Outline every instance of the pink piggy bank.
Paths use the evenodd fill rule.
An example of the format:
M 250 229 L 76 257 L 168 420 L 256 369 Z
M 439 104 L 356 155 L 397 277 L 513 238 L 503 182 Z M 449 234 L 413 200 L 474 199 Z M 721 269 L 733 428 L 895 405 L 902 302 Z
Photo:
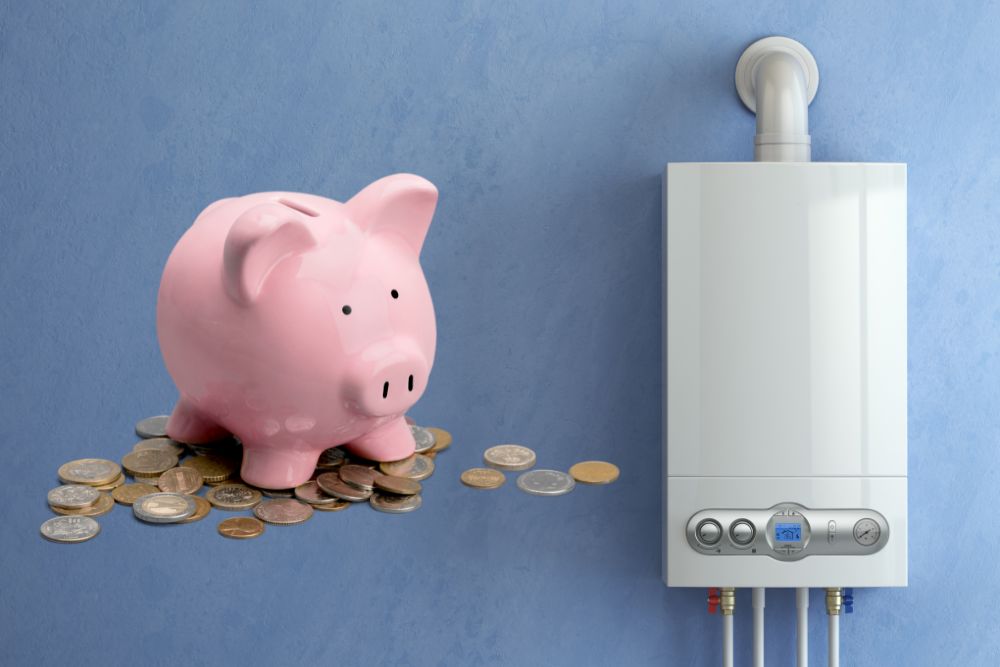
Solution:
M 431 298 L 418 258 L 436 206 L 437 190 L 429 181 L 415 175 L 397 174 L 375 181 L 345 203 L 313 195 L 279 192 L 254 194 L 217 201 L 204 210 L 178 242 L 166 263 L 158 295 L 157 325 L 162 357 L 181 394 L 166 427 L 169 437 L 192 444 L 215 441 L 232 433 L 243 442 L 242 479 L 263 488 L 289 488 L 308 481 L 324 448 L 343 444 L 358 456 L 380 461 L 404 459 L 414 452 L 415 443 L 403 415 L 424 393 L 435 352 L 436 328 Z

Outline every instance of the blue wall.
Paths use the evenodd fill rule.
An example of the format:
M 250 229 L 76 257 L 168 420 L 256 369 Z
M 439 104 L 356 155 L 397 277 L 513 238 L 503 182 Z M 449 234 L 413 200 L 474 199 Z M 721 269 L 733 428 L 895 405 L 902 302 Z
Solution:
M 843 621 L 844 664 L 996 665 L 1000 654 L 992 606 L 1000 594 L 1000 535 L 976 513 L 999 503 L 1000 158 L 999 8 L 983 3 L 590 2 L 310 3 L 24 2 L 0 1 L 0 428 L 3 535 L 0 559 L 0 664 L 286 664 L 707 665 L 719 662 L 720 619 L 706 615 L 701 590 L 667 590 L 660 581 L 660 173 L 667 161 L 750 160 L 754 121 L 737 100 L 732 81 L 736 59 L 750 41 L 773 33 L 794 36 L 813 50 L 823 75 L 810 113 L 816 161 L 899 161 L 909 163 L 911 576 L 908 590 L 859 590 L 857 612 Z M 402 518 L 354 508 L 242 544 L 216 535 L 219 513 L 196 525 L 162 528 L 139 525 L 123 507 L 100 519 L 104 533 L 86 545 L 61 547 L 37 536 L 58 464 L 79 456 L 119 456 L 131 446 L 135 419 L 171 409 L 176 393 L 159 357 L 154 328 L 155 295 L 162 266 L 174 242 L 202 207 L 216 198 L 266 189 L 293 189 L 346 198 L 376 177 L 404 169 L 437 183 L 442 200 L 422 258 L 439 312 L 439 355 L 429 391 L 412 413 L 420 422 L 450 428 L 457 441 L 427 485 L 423 510 Z M 489 443 L 531 444 L 543 465 L 564 468 L 581 458 L 610 458 L 623 468 L 620 482 L 553 500 L 528 497 L 509 484 L 496 493 L 474 493 L 457 482 Z M 792 592 L 771 592 L 767 652 L 772 665 L 792 663 Z M 813 592 L 812 658 L 826 657 L 821 596 Z M 737 631 L 741 664 L 749 658 L 749 595 L 741 591 Z

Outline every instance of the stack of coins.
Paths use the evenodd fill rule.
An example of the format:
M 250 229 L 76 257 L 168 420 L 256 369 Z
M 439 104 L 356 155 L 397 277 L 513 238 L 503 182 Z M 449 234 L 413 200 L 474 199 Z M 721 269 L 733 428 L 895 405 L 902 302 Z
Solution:
M 577 482 L 588 484 L 609 484 L 619 477 L 619 469 L 613 464 L 601 461 L 586 461 L 578 463 L 571 467 L 568 474 L 564 471 L 544 469 L 528 470 L 535 465 L 537 457 L 534 451 L 521 445 L 511 444 L 503 444 L 491 447 L 486 450 L 483 457 L 485 464 L 490 467 L 469 469 L 463 472 L 460 479 L 467 486 L 478 489 L 497 489 L 505 483 L 504 471 L 522 471 L 517 480 L 517 487 L 530 495 L 547 496 L 563 495 L 573 490 Z
M 336 513 L 364 500 L 375 510 L 392 513 L 410 512 L 421 506 L 422 481 L 434 473 L 434 458 L 453 443 L 451 435 L 443 429 L 417 426 L 407 417 L 416 445 L 415 454 L 399 462 L 379 463 L 357 458 L 339 446 L 326 449 L 319 458 L 312 480 L 293 489 L 258 489 L 244 483 L 239 476 L 242 459 L 242 446 L 234 437 L 215 443 L 188 445 L 166 437 L 166 415 L 142 419 L 134 428 L 140 439 L 119 463 L 103 459 L 80 459 L 60 466 L 58 474 L 64 484 L 48 493 L 50 509 L 64 516 L 44 522 L 41 531 L 44 538 L 59 542 L 81 542 L 98 535 L 101 526 L 92 518 L 110 512 L 116 504 L 130 506 L 135 517 L 148 524 L 191 523 L 207 517 L 213 509 L 228 513 L 252 512 L 254 516 L 236 516 L 223 520 L 217 528 L 221 535 L 239 540 L 261 536 L 265 524 L 292 525 L 309 520 L 315 511 Z

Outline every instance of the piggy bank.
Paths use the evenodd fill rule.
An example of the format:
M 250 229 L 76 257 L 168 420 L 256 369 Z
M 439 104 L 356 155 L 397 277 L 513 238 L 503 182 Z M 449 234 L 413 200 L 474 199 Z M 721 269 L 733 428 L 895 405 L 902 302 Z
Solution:
M 322 450 L 341 444 L 358 456 L 378 461 L 400 460 L 414 453 L 415 443 L 403 415 L 424 393 L 435 354 L 436 327 L 431 297 L 418 258 L 437 203 L 437 190 L 429 181 L 415 175 L 397 174 L 375 181 L 345 203 L 313 195 L 283 192 L 260 193 L 217 201 L 204 210 L 175 246 L 165 266 L 158 295 L 157 332 L 166 367 L 181 394 L 166 427 L 169 437 L 196 445 L 235 435 L 244 444 L 242 479 L 262 488 L 290 488 L 310 479 Z

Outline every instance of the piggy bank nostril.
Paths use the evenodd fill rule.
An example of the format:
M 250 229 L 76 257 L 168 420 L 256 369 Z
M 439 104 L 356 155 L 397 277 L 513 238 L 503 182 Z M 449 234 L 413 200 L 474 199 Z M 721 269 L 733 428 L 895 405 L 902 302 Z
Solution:
M 389 389 L 389 382 L 387 381 L 385 382 L 384 382 L 382 394 L 383 399 L 387 398 Z
M 409 375 L 408 384 L 408 390 L 412 392 L 413 391 L 414 381 L 413 374 Z

